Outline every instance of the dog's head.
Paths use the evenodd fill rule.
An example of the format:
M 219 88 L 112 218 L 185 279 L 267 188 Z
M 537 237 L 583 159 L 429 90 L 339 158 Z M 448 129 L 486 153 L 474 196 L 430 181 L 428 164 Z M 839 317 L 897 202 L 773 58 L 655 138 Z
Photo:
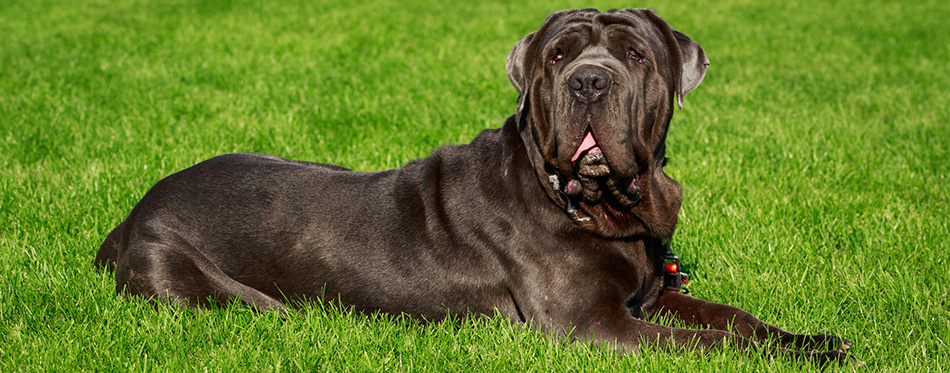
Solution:
M 674 30 L 650 9 L 628 9 L 603 12 L 587 9 L 559 11 L 551 14 L 537 31 L 528 35 L 516 44 L 508 57 L 507 70 L 509 79 L 520 94 L 517 117 L 522 138 L 537 174 L 549 197 L 557 203 L 582 227 L 606 237 L 625 237 L 643 234 L 660 238 L 672 237 L 681 200 L 680 187 L 661 171 L 665 163 L 665 138 L 676 98 L 682 108 L 683 97 L 702 81 L 709 63 L 701 47 L 685 35 Z

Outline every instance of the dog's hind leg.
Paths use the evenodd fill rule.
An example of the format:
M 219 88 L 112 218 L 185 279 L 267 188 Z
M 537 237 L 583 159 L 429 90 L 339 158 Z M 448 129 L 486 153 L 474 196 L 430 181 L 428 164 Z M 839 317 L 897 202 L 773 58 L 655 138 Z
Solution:
M 128 220 L 121 223 L 109 233 L 97 252 L 97 255 L 94 261 L 94 267 L 101 269 L 114 270 L 118 259 L 118 251 L 121 244 L 123 246 L 126 232 L 125 226 L 126 227 Z
M 282 302 L 258 290 L 240 283 L 226 274 L 197 250 L 179 240 L 172 241 L 166 240 L 158 242 L 140 238 L 131 243 L 124 256 L 117 261 L 116 272 L 117 292 L 125 291 L 127 294 L 192 308 L 215 306 L 226 306 L 228 302 L 239 300 L 263 312 L 274 310 L 284 312 Z

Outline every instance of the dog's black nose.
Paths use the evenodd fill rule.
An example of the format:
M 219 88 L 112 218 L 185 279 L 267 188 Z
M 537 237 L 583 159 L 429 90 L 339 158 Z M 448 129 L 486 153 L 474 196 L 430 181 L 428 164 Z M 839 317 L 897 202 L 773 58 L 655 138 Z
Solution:
M 582 68 L 572 73 L 568 80 L 568 86 L 575 99 L 584 103 L 592 103 L 596 102 L 609 91 L 611 81 L 608 75 L 600 69 Z

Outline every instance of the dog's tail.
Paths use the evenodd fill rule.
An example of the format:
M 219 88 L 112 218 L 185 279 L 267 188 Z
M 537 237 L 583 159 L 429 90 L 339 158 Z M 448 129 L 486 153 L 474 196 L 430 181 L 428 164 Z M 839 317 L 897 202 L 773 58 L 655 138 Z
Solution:
M 119 247 L 127 240 L 126 237 L 127 233 L 126 226 L 129 220 L 126 220 L 121 223 L 109 233 L 99 249 L 94 262 L 94 266 L 100 270 L 105 269 L 112 271 L 115 269 L 118 257 Z

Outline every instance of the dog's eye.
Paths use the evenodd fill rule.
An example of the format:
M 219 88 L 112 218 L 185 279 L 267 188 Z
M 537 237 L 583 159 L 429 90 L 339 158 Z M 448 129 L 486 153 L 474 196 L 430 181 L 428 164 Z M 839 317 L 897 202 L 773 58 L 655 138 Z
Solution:
M 637 62 L 642 64 L 644 62 L 643 57 L 638 51 L 632 48 L 631 47 L 628 51 L 627 56 L 631 59 L 637 61 Z
M 554 55 L 550 60 L 550 64 L 553 65 L 557 63 L 561 60 L 563 59 L 564 55 L 560 48 L 557 48 Z

